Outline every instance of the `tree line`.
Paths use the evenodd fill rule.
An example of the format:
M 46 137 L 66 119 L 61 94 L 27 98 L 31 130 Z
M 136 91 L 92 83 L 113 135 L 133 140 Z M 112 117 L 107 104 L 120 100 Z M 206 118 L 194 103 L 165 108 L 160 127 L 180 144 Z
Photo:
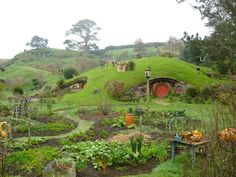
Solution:
M 193 8 L 199 10 L 202 18 L 207 20 L 207 26 L 214 30 L 209 36 L 200 37 L 198 33 L 194 35 L 185 32 L 182 39 L 180 40 L 174 37 L 170 37 L 168 41 L 164 46 L 175 55 L 179 53 L 180 58 L 189 62 L 199 65 L 212 66 L 220 72 L 224 74 L 229 72 L 235 74 L 236 74 L 236 0 L 191 0 L 191 1 Z M 67 38 L 63 44 L 67 47 L 65 49 L 87 51 L 85 52 L 93 51 L 97 51 L 98 47 L 96 43 L 98 40 L 98 33 L 101 29 L 94 21 L 87 19 L 79 21 L 70 28 L 66 33 Z M 47 46 L 49 40 L 36 36 L 35 35 L 27 45 L 33 48 L 43 48 Z M 147 45 L 144 44 L 140 38 L 135 41 L 133 48 L 138 58 L 145 56 Z M 110 46 L 105 49 L 119 49 L 119 47 Z M 189 0 L 175 0 L 179 3 L 182 3 Z M 150 45 L 156 45 L 156 43 L 150 43 Z

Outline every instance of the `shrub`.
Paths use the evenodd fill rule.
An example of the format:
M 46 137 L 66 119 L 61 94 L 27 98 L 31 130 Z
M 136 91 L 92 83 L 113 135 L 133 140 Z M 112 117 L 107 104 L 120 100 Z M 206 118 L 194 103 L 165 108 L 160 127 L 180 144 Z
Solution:
M 210 86 L 206 86 L 202 88 L 200 93 L 201 97 L 205 99 L 206 100 L 210 98 L 211 98 L 211 97 L 213 93 L 213 91 L 211 87 Z
M 186 90 L 186 95 L 191 97 L 195 97 L 198 96 L 198 89 L 197 88 L 193 86 L 189 86 Z
M 42 88 L 45 83 L 45 82 L 42 81 L 36 78 L 34 78 L 33 80 L 32 78 L 32 83 L 35 88 L 38 89 Z
M 111 94 L 112 97 L 116 98 L 120 98 L 124 91 L 124 82 L 119 80 L 115 80 L 108 82 L 108 84 L 106 86 L 108 93 Z
M 17 86 L 18 87 L 14 87 L 13 90 L 13 94 L 23 95 L 24 93 L 23 89 L 21 87 Z
M 100 110 L 104 115 L 108 114 L 111 109 L 111 104 L 109 99 L 104 96 L 103 98 L 102 96 L 101 100 L 100 98 L 98 104 L 97 102 L 98 110 Z
M 135 62 L 131 61 L 128 62 L 128 67 L 130 70 L 134 70 L 135 68 Z
M 106 130 L 102 130 L 100 133 L 100 135 L 102 139 L 106 139 L 109 135 L 107 131 Z
M 44 148 L 32 149 L 31 149 L 23 151 L 14 152 L 9 155 L 6 160 L 6 165 L 17 171 L 18 170 L 24 170 L 29 173 L 30 172 L 31 174 L 34 169 L 38 177 L 42 172 L 43 167 L 45 163 L 50 161 L 59 156 L 59 152 L 56 148 L 48 147 L 42 147 Z
M 63 89 L 65 85 L 65 83 L 63 79 L 61 79 L 57 82 L 57 86 L 59 89 Z
M 65 78 L 66 79 L 70 79 L 74 77 L 74 76 L 78 74 L 76 70 L 77 69 L 72 68 L 68 68 L 64 70 L 63 74 Z

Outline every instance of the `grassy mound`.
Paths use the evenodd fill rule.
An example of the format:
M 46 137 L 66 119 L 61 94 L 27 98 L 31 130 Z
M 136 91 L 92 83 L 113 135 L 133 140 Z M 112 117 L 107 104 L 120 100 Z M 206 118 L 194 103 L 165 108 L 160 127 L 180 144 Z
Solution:
M 171 78 L 188 83 L 197 87 L 201 87 L 207 84 L 216 82 L 216 80 L 209 78 L 206 74 L 208 69 L 204 68 L 201 68 L 200 72 L 196 71 L 197 66 L 191 64 L 175 58 L 159 57 L 150 57 L 134 60 L 135 64 L 136 62 L 136 67 L 134 71 L 129 71 L 122 73 L 117 72 L 111 65 L 107 65 L 104 69 L 96 68 L 85 73 L 80 76 L 85 76 L 88 78 L 87 83 L 84 90 L 79 92 L 65 95 L 62 101 L 72 104 L 79 104 L 83 105 L 90 104 L 96 104 L 98 100 L 105 96 L 109 98 L 106 91 L 105 86 L 108 81 L 115 80 L 122 80 L 125 84 L 125 89 L 127 90 L 136 85 L 142 84 L 146 82 L 144 75 L 144 71 L 149 65 L 152 70 L 152 75 L 151 79 L 159 77 L 167 77 Z M 94 94 L 95 88 L 101 92 L 98 94 Z

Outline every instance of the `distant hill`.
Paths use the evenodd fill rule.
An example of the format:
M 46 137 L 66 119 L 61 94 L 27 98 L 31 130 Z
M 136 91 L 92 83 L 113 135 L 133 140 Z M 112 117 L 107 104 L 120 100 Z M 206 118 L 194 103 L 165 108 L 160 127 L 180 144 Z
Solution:
M 59 49 L 54 49 L 46 48 L 44 49 L 37 49 L 26 51 L 15 56 L 12 60 L 5 64 L 6 67 L 21 66 L 28 66 L 47 71 L 51 72 L 55 74 L 61 74 L 61 71 L 68 67 L 74 67 L 79 73 L 89 70 L 99 65 L 98 57 L 94 55 L 84 54 L 80 52 L 76 51 L 65 50 Z
M 127 49 L 134 48 L 135 45 L 133 44 L 129 44 L 131 45 L 127 45 L 113 46 L 109 46 L 104 49 L 106 50 L 114 50 Z M 148 43 L 144 43 L 144 46 L 148 48 L 151 47 L 155 47 L 155 48 L 165 45 L 165 43 L 163 42 L 152 42 Z
M 50 85 L 55 86 L 57 81 L 63 78 L 63 70 L 67 68 L 72 67 L 76 69 L 80 73 L 82 73 L 98 66 L 99 64 L 99 58 L 94 55 L 90 54 L 84 54 L 77 51 L 73 51 L 57 49 L 46 48 L 44 49 L 37 49 L 26 51 L 17 55 L 12 59 L 7 61 L 2 64 L 5 70 L 4 72 L 0 72 L 0 79 L 5 79 L 9 83 L 15 86 L 21 81 L 23 86 L 25 90 L 32 91 L 34 88 L 33 83 L 35 79 L 42 83 L 47 83 Z
M 92 53 L 106 60 L 125 60 L 137 58 L 136 54 L 134 51 L 135 44 L 131 44 L 129 45 L 112 46 L 108 46 L 104 49 L 98 50 Z M 151 42 L 149 43 L 143 43 L 143 44 L 146 49 L 146 51 L 145 56 L 147 57 L 161 55 L 161 53 L 165 53 L 165 42 Z

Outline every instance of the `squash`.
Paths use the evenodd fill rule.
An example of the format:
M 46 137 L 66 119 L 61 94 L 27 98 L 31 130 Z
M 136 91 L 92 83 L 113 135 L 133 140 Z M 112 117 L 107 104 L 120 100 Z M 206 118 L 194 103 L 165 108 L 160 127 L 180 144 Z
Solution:
M 220 132 L 219 134 L 219 138 L 224 141 L 226 142 L 230 142 L 235 143 L 236 141 L 236 129 L 234 128 L 227 128 Z

